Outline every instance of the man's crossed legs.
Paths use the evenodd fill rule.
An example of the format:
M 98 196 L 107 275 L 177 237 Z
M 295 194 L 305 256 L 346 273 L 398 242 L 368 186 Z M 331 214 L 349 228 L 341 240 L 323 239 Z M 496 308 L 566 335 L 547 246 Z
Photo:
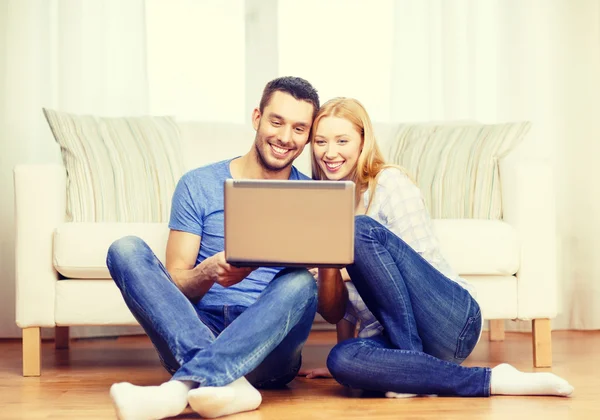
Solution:
M 247 308 L 239 306 L 197 308 L 181 292 L 172 281 L 167 271 L 145 242 L 136 237 L 125 237 L 113 243 L 108 252 L 107 265 L 129 308 L 152 341 L 164 366 L 173 374 L 172 380 L 159 386 L 141 387 L 126 383 L 115 384 L 111 389 L 111 396 L 119 417 L 123 419 L 157 419 L 177 415 L 185 409 L 188 403 L 203 417 L 216 417 L 257 408 L 261 401 L 260 393 L 254 387 L 276 387 L 285 385 L 294 378 L 301 365 L 301 351 L 311 329 L 317 307 L 317 288 L 313 277 L 306 269 L 285 269 L 278 274 L 265 289 L 256 302 Z

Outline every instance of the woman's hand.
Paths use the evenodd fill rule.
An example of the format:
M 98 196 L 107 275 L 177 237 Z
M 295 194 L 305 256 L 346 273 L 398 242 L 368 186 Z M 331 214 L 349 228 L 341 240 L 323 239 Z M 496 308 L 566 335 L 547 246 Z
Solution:
M 332 378 L 331 374 L 327 368 L 317 368 L 313 369 L 302 369 L 298 372 L 298 376 L 304 376 L 308 379 L 321 378 Z

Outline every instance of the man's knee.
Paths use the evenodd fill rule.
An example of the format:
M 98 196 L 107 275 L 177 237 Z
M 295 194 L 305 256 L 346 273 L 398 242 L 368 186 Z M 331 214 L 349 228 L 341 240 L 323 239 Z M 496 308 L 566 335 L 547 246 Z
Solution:
M 316 309 L 317 297 L 317 288 L 315 278 L 305 269 L 286 269 L 275 280 L 281 288 L 283 294 L 291 300 L 298 300 L 312 306 Z
M 125 265 L 132 262 L 136 258 L 148 252 L 152 252 L 146 243 L 140 238 L 136 236 L 125 236 L 113 242 L 108 249 L 106 261 L 107 266 L 113 278 L 115 278 L 115 274 L 123 269 Z

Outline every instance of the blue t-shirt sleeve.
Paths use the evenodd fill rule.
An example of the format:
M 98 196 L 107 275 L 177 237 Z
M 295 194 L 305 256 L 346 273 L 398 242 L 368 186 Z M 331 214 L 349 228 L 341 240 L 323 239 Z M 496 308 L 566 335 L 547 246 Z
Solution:
M 201 191 L 196 192 L 196 200 L 192 199 L 193 195 L 187 182 L 187 177 L 184 175 L 179 181 L 173 194 L 170 218 L 169 228 L 173 230 L 183 231 L 197 235 L 202 236 L 203 231 L 204 209 L 196 206 L 204 200 L 198 200 L 197 196 Z

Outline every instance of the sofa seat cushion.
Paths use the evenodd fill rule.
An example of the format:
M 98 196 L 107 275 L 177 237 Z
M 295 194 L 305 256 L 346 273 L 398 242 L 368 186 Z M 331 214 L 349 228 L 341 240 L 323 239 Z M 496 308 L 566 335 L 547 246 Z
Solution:
M 463 277 L 474 286 L 476 293 L 476 299 L 481 309 L 484 320 L 496 319 L 516 319 L 518 316 L 518 295 L 517 278 L 514 276 L 478 276 L 464 275 Z
M 437 219 L 433 222 L 443 253 L 452 267 L 461 275 L 489 275 L 512 276 L 518 271 L 520 259 L 520 244 L 515 229 L 504 221 L 476 219 Z M 107 250 L 114 241 L 125 236 L 134 235 L 144 239 L 160 260 L 165 263 L 166 244 L 169 231 L 167 223 L 64 223 L 57 228 L 54 235 L 54 268 L 66 278 L 89 279 L 110 279 L 106 263 Z
M 461 276 L 476 275 L 495 275 L 506 276 L 514 275 L 520 267 L 520 253 L 521 247 L 517 232 L 514 227 L 503 221 L 497 220 L 473 219 L 433 219 L 435 232 L 438 237 L 443 254 L 449 263 Z
M 56 270 L 63 276 L 67 278 L 88 279 L 111 279 L 106 263 L 107 252 L 111 244 L 116 240 L 125 236 L 133 235 L 142 238 L 150 247 L 163 264 L 165 263 L 166 247 L 169 231 L 167 223 L 63 223 L 54 231 L 54 238 L 53 263 Z

